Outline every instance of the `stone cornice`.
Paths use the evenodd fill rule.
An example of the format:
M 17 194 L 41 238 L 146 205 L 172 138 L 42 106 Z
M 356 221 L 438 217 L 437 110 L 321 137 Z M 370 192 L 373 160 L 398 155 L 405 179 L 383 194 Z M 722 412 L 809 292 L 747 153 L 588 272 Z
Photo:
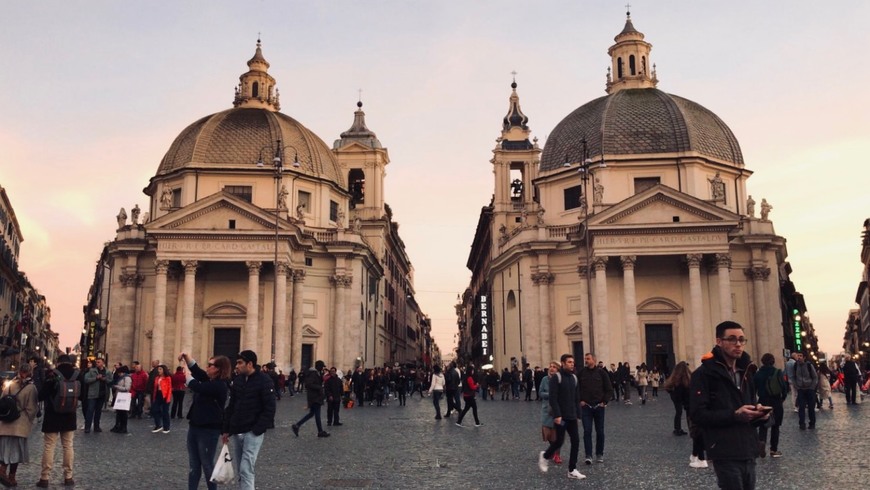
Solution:
M 613 224 L 617 221 L 650 205 L 659 202 L 663 202 L 683 211 L 700 217 L 706 220 L 713 221 L 721 221 L 722 217 L 701 210 L 684 202 L 672 198 L 662 194 L 657 194 L 636 204 L 614 215 L 602 222 L 602 224 Z

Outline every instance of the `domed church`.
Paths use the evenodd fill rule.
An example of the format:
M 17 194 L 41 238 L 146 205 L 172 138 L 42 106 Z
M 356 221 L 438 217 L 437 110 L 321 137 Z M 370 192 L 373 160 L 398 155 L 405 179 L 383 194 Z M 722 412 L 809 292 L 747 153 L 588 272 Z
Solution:
M 278 90 L 258 40 L 255 55 L 247 62 L 248 70 L 240 76 L 232 108 L 200 118 L 181 131 L 171 145 L 144 191 L 149 198 L 148 209 L 119 212 L 117 237 L 105 247 L 104 258 L 109 272 L 104 281 L 96 281 L 90 295 L 105 295 L 107 306 L 95 321 L 107 328 L 87 334 L 87 354 L 122 362 L 158 359 L 170 364 L 180 351 L 189 352 L 200 360 L 219 353 L 233 357 L 242 349 L 253 349 L 262 363 L 274 360 L 280 370 L 305 369 L 319 359 L 346 371 L 356 365 L 373 366 L 389 362 L 429 362 L 431 342 L 429 321 L 414 300 L 413 270 L 385 197 L 384 177 L 390 156 L 373 132 L 367 128 L 361 101 L 357 105 L 352 124 L 331 146 L 299 122 L 281 112 Z
M 667 370 L 683 359 L 693 366 L 714 344 L 714 326 L 724 320 L 735 320 L 746 327 L 747 351 L 756 359 L 765 352 L 782 353 L 785 327 L 779 279 L 787 274 L 785 239 L 775 234 L 769 214 L 773 206 L 748 194 L 746 184 L 752 173 L 746 166 L 736 137 L 722 119 L 698 103 L 660 90 L 651 46 L 629 17 L 608 51 L 611 59 L 604 94 L 569 113 L 553 130 L 542 149 L 531 135 L 529 119 L 520 108 L 516 80 L 493 155 L 494 191 L 491 203 L 482 210 L 467 264 L 473 278 L 458 306 L 462 357 L 503 368 L 521 359 L 540 367 L 568 352 L 581 359 L 584 352 L 594 352 L 603 363 L 629 362 L 632 368 L 641 363 Z

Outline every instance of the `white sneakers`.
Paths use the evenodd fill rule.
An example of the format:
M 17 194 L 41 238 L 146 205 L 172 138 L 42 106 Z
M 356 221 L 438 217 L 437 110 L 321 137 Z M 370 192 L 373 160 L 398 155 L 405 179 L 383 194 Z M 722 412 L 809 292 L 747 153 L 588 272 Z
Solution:
M 708 464 L 706 460 L 701 460 L 697 457 L 693 455 L 691 456 L 690 457 L 690 461 L 689 466 L 693 468 L 708 468 Z
M 568 478 L 571 479 L 581 480 L 586 478 L 586 476 L 581 473 L 576 469 L 574 469 L 574 470 L 568 473 Z
M 538 465 L 541 472 L 547 472 L 548 470 L 548 462 L 544 455 L 545 455 L 545 451 L 541 451 L 539 454 L 538 461 Z

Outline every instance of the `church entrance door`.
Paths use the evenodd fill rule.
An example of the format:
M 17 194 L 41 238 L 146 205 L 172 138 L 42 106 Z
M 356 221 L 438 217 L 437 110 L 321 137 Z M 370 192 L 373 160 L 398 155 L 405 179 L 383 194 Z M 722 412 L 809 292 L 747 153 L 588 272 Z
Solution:
M 214 355 L 223 355 L 229 358 L 233 366 L 240 350 L 240 328 L 214 328 L 214 344 L 213 349 Z
M 645 324 L 646 334 L 646 363 L 650 371 L 657 365 L 659 371 L 670 372 L 675 364 L 674 356 L 672 324 Z

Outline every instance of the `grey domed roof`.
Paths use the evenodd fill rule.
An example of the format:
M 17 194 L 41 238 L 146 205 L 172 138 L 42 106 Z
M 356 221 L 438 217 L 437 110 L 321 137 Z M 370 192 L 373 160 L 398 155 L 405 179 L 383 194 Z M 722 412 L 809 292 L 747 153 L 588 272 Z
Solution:
M 186 167 L 205 169 L 225 170 L 254 167 L 263 148 L 263 159 L 270 165 L 276 141 L 280 139 L 282 146 L 292 145 L 285 149 L 285 165 L 289 165 L 294 156 L 293 147 L 297 150 L 302 173 L 330 180 L 346 188 L 344 177 L 332 153 L 320 138 L 293 118 L 279 112 L 257 108 L 233 108 L 202 118 L 185 128 L 174 141 L 161 162 L 156 175 L 161 176 Z
M 594 100 L 573 111 L 558 124 L 548 138 L 542 154 L 540 166 L 541 171 L 559 168 L 567 161 L 576 162 L 582 160 L 582 139 L 587 141 L 588 156 L 605 155 L 663 153 L 694 151 L 706 156 L 743 166 L 743 157 L 737 140 L 729 128 L 718 116 L 695 102 L 651 88 L 645 89 L 626 89 Z

